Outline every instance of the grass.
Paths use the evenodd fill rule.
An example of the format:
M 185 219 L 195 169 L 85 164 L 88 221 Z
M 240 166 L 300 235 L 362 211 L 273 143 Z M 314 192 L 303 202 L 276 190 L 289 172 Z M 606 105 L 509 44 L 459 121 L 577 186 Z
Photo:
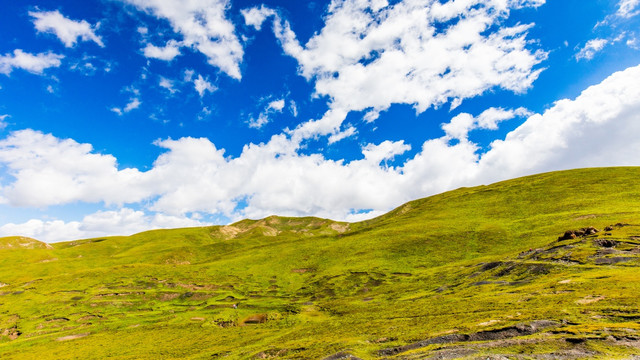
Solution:
M 244 220 L 230 226 L 151 231 L 131 236 L 69 241 L 48 246 L 31 239 L 22 247 L 16 237 L 0 240 L 0 359 L 207 358 L 253 358 L 320 359 L 340 351 L 365 359 L 382 357 L 380 350 L 403 346 L 446 334 L 474 334 L 544 319 L 558 323 L 553 329 L 512 339 L 464 342 L 420 347 L 393 355 L 397 358 L 422 358 L 444 351 L 469 357 L 496 354 L 561 355 L 572 349 L 588 358 L 622 358 L 639 353 L 640 319 L 638 267 L 640 263 L 640 168 L 600 168 L 549 173 L 471 188 L 464 188 L 405 204 L 384 216 L 351 225 L 323 219 L 270 217 L 262 220 Z M 557 241 L 565 230 L 593 226 L 601 229 L 615 223 L 631 224 L 585 238 Z M 602 240 L 616 241 L 615 247 L 602 247 Z

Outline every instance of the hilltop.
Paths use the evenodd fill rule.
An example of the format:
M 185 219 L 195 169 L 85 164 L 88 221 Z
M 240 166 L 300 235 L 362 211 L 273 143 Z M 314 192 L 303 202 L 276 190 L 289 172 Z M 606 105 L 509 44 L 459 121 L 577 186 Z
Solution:
M 492 358 L 629 358 L 640 353 L 640 306 L 638 302 L 640 251 L 640 168 L 599 168 L 546 173 L 473 188 L 464 188 L 408 203 L 376 219 L 349 224 L 325 219 L 270 217 L 260 220 L 246 220 L 227 226 L 150 231 L 126 237 L 109 237 L 48 244 L 25 238 L 0 238 L 0 359 L 207 358 L 360 359 Z
M 53 249 L 50 245 L 45 243 L 28 237 L 18 236 L 13 236 L 11 237 L 4 237 L 0 238 L 0 250 L 17 249 L 37 249 L 35 248 L 44 249 Z

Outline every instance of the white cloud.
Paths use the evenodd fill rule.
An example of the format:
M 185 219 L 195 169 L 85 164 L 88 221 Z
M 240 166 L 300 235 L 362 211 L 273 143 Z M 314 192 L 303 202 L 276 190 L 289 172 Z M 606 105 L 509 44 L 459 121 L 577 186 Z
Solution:
M 11 116 L 7 114 L 2 114 L 4 115 L 0 115 L 0 131 L 4 130 L 4 127 L 5 129 L 7 125 L 5 121 L 5 120 L 8 116 L 9 117 Z
M 2 193 L 0 197 L 6 198 L 11 205 L 40 207 L 69 203 L 77 201 L 117 203 L 137 202 L 149 195 L 142 183 L 141 174 L 137 169 L 128 169 L 118 170 L 116 159 L 112 156 L 93 153 L 92 145 L 80 144 L 70 139 L 61 139 L 32 130 L 22 130 L 12 133 L 4 139 L 0 140 L 0 163 L 6 166 L 7 173 L 16 179 L 11 184 L 0 186 Z M 121 189 L 124 184 L 127 189 Z
M 0 73 L 7 75 L 11 73 L 13 69 L 22 69 L 35 74 L 42 74 L 45 69 L 55 67 L 59 67 L 64 56 L 51 53 L 42 53 L 35 55 L 23 52 L 20 48 L 13 51 L 13 55 L 7 54 L 0 56 Z
M 297 117 L 298 115 L 298 108 L 296 103 L 294 100 L 290 100 L 289 104 L 289 108 L 291 113 L 293 116 L 293 117 Z
M 640 4 L 640 0 L 620 0 L 618 4 L 618 8 L 616 14 L 621 17 L 626 18 L 630 18 L 639 14 L 640 10 L 638 10 Z
M 174 32 L 179 33 L 183 38 L 181 45 L 193 48 L 206 56 L 209 64 L 217 67 L 232 78 L 241 79 L 239 64 L 243 56 L 243 49 L 235 33 L 234 25 L 226 16 L 226 11 L 229 6 L 229 0 L 198 0 L 178 1 L 156 0 L 121 0 L 130 4 L 159 18 L 168 20 L 172 27 Z
M 217 87 L 212 84 L 208 79 L 209 78 L 205 79 L 200 75 L 198 75 L 198 78 L 194 80 L 193 81 L 195 89 L 198 93 L 200 97 L 203 97 L 206 92 L 210 92 L 212 93 L 216 91 Z
M 191 69 L 188 69 L 184 71 L 184 81 L 189 82 L 191 82 L 195 73 L 195 71 Z
M 125 107 L 123 110 L 125 113 L 138 108 L 141 104 L 140 100 L 138 98 L 134 98 L 130 100 L 130 101 Z
M 172 80 L 165 78 L 161 76 L 159 82 L 159 86 L 165 89 L 171 93 L 172 94 L 176 93 L 178 90 L 174 87 L 174 83 Z
M 527 110 L 489 109 L 476 116 L 465 114 L 466 119 L 444 136 L 424 142 L 415 155 L 391 168 L 387 162 L 410 150 L 410 145 L 402 141 L 388 141 L 362 146 L 362 159 L 349 162 L 328 159 L 320 154 L 300 154 L 301 145 L 284 135 L 275 135 L 267 143 L 246 145 L 239 156 L 229 157 L 206 138 L 186 138 L 159 141 L 155 144 L 165 150 L 156 160 L 150 170 L 119 169 L 113 156 L 94 153 L 90 145 L 60 139 L 31 130 L 13 132 L 0 142 L 0 162 L 12 178 L 0 186 L 0 196 L 8 205 L 42 207 L 81 201 L 93 203 L 105 201 L 118 204 L 137 203 L 156 213 L 181 218 L 186 214 L 196 212 L 223 215 L 236 220 L 241 217 L 259 218 L 273 214 L 288 216 L 312 215 L 337 219 L 359 219 L 374 216 L 410 200 L 458 187 L 476 185 L 541 172 L 580 167 L 640 165 L 640 138 L 640 65 L 612 75 L 601 83 L 584 90 L 575 100 L 561 99 L 543 113 L 530 115 L 522 124 L 503 139 L 494 140 L 485 152 L 463 135 L 473 128 L 493 128 L 511 116 L 526 116 Z M 106 217 L 117 224 L 130 216 L 112 214 Z M 240 198 L 247 206 L 241 210 L 237 208 Z M 450 142 L 453 134 L 458 134 L 459 142 Z M 368 213 L 360 213 L 364 209 L 374 209 Z
M 280 99 L 269 102 L 262 112 L 258 115 L 257 119 L 252 116 L 249 120 L 249 127 L 258 129 L 262 127 L 271 121 L 270 117 L 274 114 L 278 113 L 282 113 L 285 106 L 285 99 Z
M 582 60 L 580 59 L 590 60 L 607 45 L 609 44 L 609 40 L 603 39 L 598 38 L 596 39 L 592 39 L 587 42 L 583 48 L 578 51 L 575 56 L 576 60 Z
M 267 108 L 278 112 L 282 112 L 283 108 L 284 110 L 285 103 L 284 99 L 278 99 L 280 100 L 276 100 L 272 101 L 269 103 Z
M 261 30 L 261 26 L 268 17 L 277 15 L 275 11 L 262 5 L 260 8 L 254 7 L 255 8 L 245 9 L 241 10 L 241 14 L 243 15 L 244 19 L 246 25 L 254 27 L 257 30 Z
M 472 130 L 477 129 L 483 129 L 496 130 L 500 122 L 512 119 L 516 117 L 524 117 L 533 115 L 531 112 L 524 108 L 520 108 L 513 110 L 506 110 L 502 108 L 493 108 L 493 107 L 486 110 L 478 116 L 474 118 L 471 114 L 465 113 L 458 114 L 447 123 L 442 125 L 442 128 L 448 137 L 455 139 L 463 140 L 467 138 L 468 133 Z
M 116 107 L 111 108 L 110 110 L 120 116 L 124 115 L 124 114 L 136 109 L 139 108 L 142 103 L 141 102 L 137 97 L 131 97 L 129 101 L 125 106 L 124 108 Z
M 340 141 L 344 139 L 352 136 L 356 134 L 357 132 L 356 128 L 352 126 L 350 126 L 346 128 L 348 129 L 342 130 L 344 131 L 335 132 L 329 136 L 328 141 L 329 145 Z
M 57 10 L 53 11 L 39 11 L 29 12 L 29 15 L 34 18 L 33 22 L 38 32 L 50 33 L 55 34 L 62 43 L 67 47 L 73 47 L 80 38 L 83 41 L 93 41 L 101 47 L 104 47 L 102 40 L 99 36 L 95 34 L 95 30 L 100 25 L 93 26 L 84 20 L 76 21 L 70 19 L 64 16 Z
M 362 152 L 366 160 L 371 162 L 377 165 L 378 164 L 385 160 L 389 160 L 410 150 L 411 146 L 407 144 L 404 144 L 404 141 L 400 141 L 392 142 L 387 140 L 378 145 L 373 144 L 369 144 L 364 147 Z
M 143 52 L 144 56 L 148 58 L 152 58 L 167 61 L 171 61 L 180 54 L 180 43 L 174 40 L 169 40 L 164 47 L 158 47 L 152 44 L 148 44 L 143 48 Z
M 512 8 L 543 5 L 544 1 L 451 1 L 443 3 L 430 0 L 406 0 L 390 5 L 385 1 L 351 1 L 333 0 L 330 5 L 324 28 L 302 46 L 288 24 L 279 14 L 263 7 L 244 11 L 245 22 L 257 28 L 269 17 L 273 17 L 273 29 L 285 52 L 298 61 L 300 74 L 314 83 L 316 95 L 330 97 L 330 110 L 319 120 L 301 124 L 294 134 L 296 140 L 338 132 L 348 112 L 370 110 L 367 121 L 373 121 L 375 114 L 388 109 L 391 104 L 410 104 L 420 113 L 431 107 L 437 107 L 452 101 L 452 107 L 459 105 L 462 100 L 480 95 L 490 89 L 498 88 L 519 93 L 527 90 L 540 72 L 536 66 L 547 57 L 546 52 L 530 50 L 531 44 L 526 38 L 530 25 L 502 26 Z
M 130 235 L 150 229 L 173 228 L 204 226 L 208 224 L 182 216 L 181 217 L 158 214 L 149 215 L 129 208 L 122 208 L 116 211 L 100 211 L 86 216 L 80 221 L 65 222 L 60 220 L 47 220 L 33 219 L 21 224 L 15 224 L 11 223 L 0 226 L 0 236 L 13 236 L 17 235 L 30 237 L 47 242 L 66 241 L 84 238 L 91 238 L 109 236 Z

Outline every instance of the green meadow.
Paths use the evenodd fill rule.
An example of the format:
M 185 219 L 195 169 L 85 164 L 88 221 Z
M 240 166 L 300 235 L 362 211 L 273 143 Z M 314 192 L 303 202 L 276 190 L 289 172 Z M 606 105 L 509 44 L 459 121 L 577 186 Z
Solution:
M 243 220 L 233 225 L 150 231 L 130 236 L 88 239 L 49 244 L 22 237 L 0 238 L 0 359 L 374 359 L 485 358 L 544 359 L 628 359 L 640 354 L 640 168 L 599 168 L 546 173 L 473 188 L 463 188 L 408 203 L 378 218 L 352 224 L 316 218 L 289 218 L 274 216 L 259 220 Z

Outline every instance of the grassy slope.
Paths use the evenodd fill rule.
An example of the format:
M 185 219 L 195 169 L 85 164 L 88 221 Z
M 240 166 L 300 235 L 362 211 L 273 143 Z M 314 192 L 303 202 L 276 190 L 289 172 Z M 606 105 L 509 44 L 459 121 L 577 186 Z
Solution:
M 362 358 L 376 358 L 379 350 L 404 345 L 445 333 L 467 334 L 547 318 L 563 325 L 539 342 L 534 334 L 523 344 L 503 343 L 473 351 L 477 353 L 545 353 L 566 351 L 568 337 L 591 338 L 578 346 L 587 354 L 609 356 L 637 353 L 637 349 L 611 340 L 611 336 L 632 338 L 634 331 L 640 331 L 637 272 L 640 258 L 613 265 L 596 264 L 597 259 L 620 255 L 603 253 L 591 238 L 573 240 L 570 247 L 548 250 L 564 230 L 593 225 L 599 228 L 616 223 L 640 224 L 640 168 L 608 168 L 549 173 L 473 188 L 465 188 L 409 203 L 379 218 L 351 225 L 321 219 L 272 217 L 258 221 L 245 220 L 232 226 L 152 231 L 131 236 L 84 240 L 53 244 L 53 249 L 0 249 L 0 358 L 181 358 L 250 357 L 319 358 L 344 350 Z M 610 231 L 626 257 L 635 257 L 634 235 L 640 235 L 640 227 L 628 226 Z M 433 345 L 395 355 L 399 357 L 425 356 L 439 347 Z M 250 317 L 268 320 L 260 324 L 242 324 Z M 84 337 L 59 342 L 72 334 Z

